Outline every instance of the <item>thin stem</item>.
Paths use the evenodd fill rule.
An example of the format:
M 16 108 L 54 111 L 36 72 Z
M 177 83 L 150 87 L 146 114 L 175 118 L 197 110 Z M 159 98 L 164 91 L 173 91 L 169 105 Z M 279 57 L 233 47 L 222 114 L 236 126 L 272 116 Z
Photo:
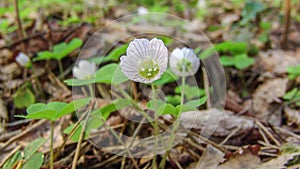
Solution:
M 58 60 L 59 71 L 62 78 L 63 79 L 65 79 L 64 74 L 62 62 L 61 60 Z
M 50 169 L 53 169 L 54 167 L 53 160 L 54 162 L 53 149 L 53 144 L 54 130 L 54 121 L 51 121 L 51 126 L 50 141 L 50 162 L 49 160 L 50 165 Z
M 105 128 L 106 126 L 109 130 L 110 131 L 111 131 L 114 136 L 118 141 L 120 143 L 124 146 L 126 152 L 132 160 L 133 164 L 136 169 L 139 169 L 139 167 L 132 154 L 128 148 L 119 136 L 109 124 L 108 126 L 103 118 L 100 120 L 102 120 L 105 125 L 106 123 Z
M 288 45 L 288 37 L 290 24 L 290 20 L 291 4 L 291 0 L 285 0 L 285 16 L 284 31 L 283 38 L 281 42 L 282 47 L 283 49 L 287 49 Z
M 72 167 L 72 169 L 76 169 L 77 162 L 79 157 L 81 146 L 84 136 L 85 132 L 89 117 L 90 113 L 90 110 L 86 110 L 88 111 L 88 113 L 85 120 L 83 127 L 82 126 L 82 131 L 81 131 L 79 139 L 77 145 L 75 153 L 73 160 Z
M 73 160 L 72 167 L 72 169 L 76 169 L 76 167 L 79 156 L 82 142 L 84 138 L 85 132 L 88 122 L 90 115 L 91 112 L 94 107 L 94 103 L 92 103 L 92 105 L 88 108 L 87 113 L 87 115 L 85 119 L 84 125 L 83 125 L 77 145 L 75 153 Z M 94 99 L 94 93 L 91 83 L 89 86 L 89 91 L 91 95 L 92 99 Z
M 157 120 L 158 115 L 156 111 L 154 111 L 154 133 L 155 137 L 154 148 L 154 155 L 152 161 L 152 168 L 157 168 L 156 156 L 158 144 L 158 139 L 157 137 L 159 133 L 159 130 Z M 154 84 L 151 84 L 152 93 L 153 105 L 154 109 L 156 109 L 157 111 L 156 104 L 156 95 L 155 88 Z
M 181 90 L 181 100 L 180 105 L 181 107 L 184 103 L 184 94 L 185 96 L 184 92 L 185 82 L 186 79 L 183 75 L 182 79 Z
M 180 124 L 180 119 L 177 118 L 174 123 L 174 127 L 172 129 L 169 141 L 167 148 L 167 149 L 160 164 L 160 168 L 165 168 L 166 163 L 166 159 L 170 152 L 170 150 L 172 147 L 174 141 L 176 137 L 176 131 L 178 128 Z M 185 93 L 184 95 L 185 81 L 186 79 L 183 75 L 182 79 L 181 88 L 181 101 L 180 103 L 181 109 L 184 103 L 184 97 Z M 180 117 L 182 111 L 180 110 L 177 117 Z
M 16 17 L 16 21 L 18 26 L 18 32 L 19 38 L 20 40 L 24 39 L 24 33 L 23 35 L 24 29 L 23 31 L 22 23 L 20 17 L 18 2 L 18 0 L 14 0 L 14 4 Z M 26 50 L 24 44 L 25 43 L 21 43 L 21 48 L 24 53 L 26 53 Z

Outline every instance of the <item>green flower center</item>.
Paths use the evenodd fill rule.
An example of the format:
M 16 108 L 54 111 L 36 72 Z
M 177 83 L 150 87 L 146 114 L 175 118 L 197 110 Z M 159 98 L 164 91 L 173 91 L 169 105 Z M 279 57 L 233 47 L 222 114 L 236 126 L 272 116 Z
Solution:
M 182 60 L 178 62 L 176 66 L 177 66 L 177 69 L 181 72 L 189 72 L 190 71 L 192 67 L 192 63 L 186 59 L 184 57 Z
M 140 65 L 139 70 L 139 74 L 143 77 L 147 79 L 151 79 L 155 77 L 159 72 L 160 68 L 159 70 L 159 65 L 152 60 L 145 60 L 147 61 L 143 61 Z

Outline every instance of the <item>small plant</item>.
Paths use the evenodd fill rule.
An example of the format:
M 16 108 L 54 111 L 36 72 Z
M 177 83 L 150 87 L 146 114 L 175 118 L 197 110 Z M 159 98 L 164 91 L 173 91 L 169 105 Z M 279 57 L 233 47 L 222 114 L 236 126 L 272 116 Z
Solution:
M 249 57 L 247 53 L 248 49 L 248 47 L 247 43 L 243 42 L 232 42 L 228 41 L 216 45 L 213 47 L 207 49 L 200 54 L 200 58 L 203 59 L 210 56 L 215 50 L 221 53 L 227 54 L 220 57 L 220 60 L 223 66 L 233 66 L 238 69 L 243 69 L 247 68 L 253 64 L 254 63 L 254 59 Z
M 241 25 L 245 25 L 251 21 L 252 21 L 256 18 L 258 14 L 262 12 L 265 8 L 263 4 L 259 2 L 251 1 L 247 1 L 245 4 L 244 8 L 242 12 L 242 16 L 243 18 L 240 22 Z
M 50 147 L 50 168 L 52 169 L 54 168 L 53 163 L 53 146 L 54 126 L 54 122 L 61 117 L 68 114 L 72 113 L 76 110 L 88 104 L 88 103 L 90 99 L 89 98 L 85 99 L 76 100 L 68 104 L 63 102 L 51 102 L 47 104 L 41 103 L 32 104 L 32 105 L 27 108 L 27 115 L 25 116 L 16 116 L 19 117 L 30 119 L 46 119 L 50 121 L 51 123 Z
M 44 157 L 43 153 L 39 152 L 37 152 L 38 150 L 47 140 L 43 138 L 38 138 L 26 146 L 23 152 L 22 152 L 19 150 L 4 164 L 3 169 L 10 169 L 14 168 L 23 169 L 40 169 L 44 161 Z
M 77 49 L 82 46 L 83 43 L 81 39 L 75 38 L 68 43 L 63 42 L 58 44 L 54 46 L 52 51 L 43 51 L 38 53 L 37 56 L 38 57 L 33 58 L 33 61 L 45 60 L 49 60 L 52 59 L 57 60 L 59 68 L 60 73 L 63 75 L 63 68 L 61 60 L 67 56 L 76 49 Z
M 244 53 L 245 54 L 241 54 L 235 55 L 232 57 L 228 56 L 224 56 L 226 55 L 220 57 L 220 60 L 223 66 L 232 66 L 237 67 L 235 68 L 242 70 L 240 69 L 244 69 L 250 66 L 254 63 L 254 59 L 249 57 L 248 55 Z
M 16 108 L 26 108 L 35 103 L 35 97 L 30 88 L 29 89 L 30 84 L 28 82 L 24 84 L 15 92 L 15 93 L 13 97 L 13 101 Z
M 289 79 L 293 80 L 297 78 L 299 75 L 300 77 L 300 65 L 296 65 L 298 66 L 292 66 L 287 68 L 288 75 Z

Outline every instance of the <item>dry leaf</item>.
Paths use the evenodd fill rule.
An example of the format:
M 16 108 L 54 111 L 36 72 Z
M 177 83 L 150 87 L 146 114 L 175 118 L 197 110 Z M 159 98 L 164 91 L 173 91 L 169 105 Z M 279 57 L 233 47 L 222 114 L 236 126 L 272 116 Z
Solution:
M 286 168 L 285 164 L 290 160 L 294 159 L 295 157 L 300 155 L 300 153 L 293 153 L 291 154 L 285 154 L 278 157 L 262 164 L 262 165 L 257 168 L 258 169 L 279 169 Z
M 251 153 L 251 152 L 247 152 L 243 154 L 239 154 L 230 159 L 230 160 L 219 166 L 218 167 L 217 169 L 257 169 L 258 166 L 260 166 L 261 162 L 259 157 L 258 156 Z
M 300 62 L 300 55 L 296 56 L 296 53 L 292 51 L 286 51 L 278 49 L 279 50 L 271 50 L 264 52 L 260 52 L 259 55 L 260 60 L 265 69 L 271 71 L 271 72 L 280 74 L 288 72 L 287 71 L 287 67 L 294 66 L 298 65 Z
M 191 111 L 182 113 L 181 117 L 182 123 L 186 128 L 190 128 L 201 129 L 201 134 L 208 135 L 206 134 L 211 134 L 214 136 L 218 136 L 225 137 L 232 133 L 233 131 L 234 130 L 239 129 L 235 132 L 234 136 L 249 132 L 254 126 L 254 121 L 251 119 L 247 117 L 235 115 L 235 114 L 229 111 L 215 109 L 211 109 L 209 110 Z
M 260 119 L 266 122 L 268 121 L 270 123 L 276 126 L 280 125 L 281 118 L 281 114 L 279 111 L 271 110 L 271 108 L 270 104 L 275 101 L 280 102 L 279 96 L 280 97 L 281 97 L 285 94 L 287 86 L 288 80 L 287 78 L 276 78 L 274 79 L 268 80 L 266 81 L 261 85 L 257 88 L 253 95 L 253 109 L 257 115 Z
M 300 112 L 298 110 L 294 110 L 288 107 L 286 107 L 285 106 L 284 111 L 286 118 L 287 116 L 288 124 L 292 125 L 290 124 L 296 124 L 299 128 L 300 126 Z
M 224 160 L 223 155 L 224 157 L 224 153 L 221 151 L 217 149 L 210 145 L 208 145 L 201 157 L 197 164 L 195 168 L 198 169 L 216 169 L 219 163 L 223 162 Z

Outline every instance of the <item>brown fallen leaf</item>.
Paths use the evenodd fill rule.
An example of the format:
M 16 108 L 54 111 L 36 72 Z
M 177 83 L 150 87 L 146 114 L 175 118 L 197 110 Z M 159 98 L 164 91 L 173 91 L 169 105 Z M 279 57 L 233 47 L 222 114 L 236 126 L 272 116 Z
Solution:
M 259 159 L 258 155 L 250 151 L 250 149 L 240 149 L 234 156 L 224 163 L 218 166 L 216 169 L 257 169 L 261 164 L 260 157 Z M 240 150 L 243 150 L 243 152 L 240 152 Z
M 225 154 L 221 151 L 214 147 L 210 145 L 208 145 L 197 164 L 194 168 L 197 169 L 207 169 L 205 168 L 212 169 L 216 169 L 219 163 L 223 162 L 224 160 L 224 158 L 223 158 Z
M 288 162 L 289 161 L 297 157 L 298 156 L 299 158 L 300 154 L 300 153 L 293 153 L 291 154 L 287 154 L 281 155 L 278 157 L 262 164 L 261 166 L 257 167 L 257 169 L 279 169 L 288 168 L 285 166 Z M 298 165 L 297 169 L 299 167 L 299 163 Z M 296 169 L 295 167 L 294 169 Z
M 296 124 L 300 129 L 300 112 L 297 110 L 292 109 L 288 107 L 285 107 L 284 109 L 284 113 L 287 118 L 288 123 L 289 125 Z
M 287 72 L 287 68 L 291 66 L 295 66 L 299 64 L 300 62 L 300 55 L 292 51 L 286 51 L 278 49 L 276 50 L 271 50 L 264 52 L 260 52 L 259 55 L 259 63 L 262 64 L 265 69 L 273 73 L 282 74 Z
M 287 87 L 288 79 L 286 78 L 276 78 L 274 79 L 268 80 L 266 81 L 257 88 L 253 95 L 253 101 L 252 108 L 256 114 L 258 118 L 260 118 L 262 121 L 271 123 L 271 124 L 276 126 L 280 125 L 281 119 L 281 114 L 279 111 L 271 110 L 273 108 L 274 110 L 274 106 L 270 106 L 270 104 L 274 102 L 278 102 L 282 101 L 278 98 L 281 97 L 285 94 Z
M 237 131 L 232 135 L 235 136 L 239 135 L 245 133 L 246 133 L 253 129 L 254 125 L 254 120 L 248 117 L 235 115 L 233 112 L 224 110 L 212 109 L 208 109 L 210 110 L 191 111 L 182 113 L 181 117 L 180 117 L 183 125 L 187 128 L 201 129 L 201 134 L 208 135 L 206 134 L 211 134 L 214 136 L 218 136 L 225 137 L 232 133 L 235 129 Z

